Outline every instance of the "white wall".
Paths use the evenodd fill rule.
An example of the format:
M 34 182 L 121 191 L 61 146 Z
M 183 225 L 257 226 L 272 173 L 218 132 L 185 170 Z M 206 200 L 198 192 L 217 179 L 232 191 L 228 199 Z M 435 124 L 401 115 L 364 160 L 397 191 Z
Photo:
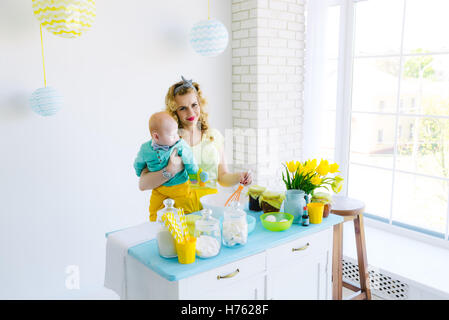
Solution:
M 257 1 L 247 0 L 233 0 L 232 10 L 233 50 L 233 124 L 235 129 L 235 149 L 234 153 L 236 169 L 240 163 L 243 171 L 247 165 L 255 169 L 255 182 L 272 190 L 285 191 L 285 185 L 281 178 L 284 168 L 281 163 L 295 159 L 301 160 L 303 119 L 304 41 L 305 19 L 304 0 Z
M 205 58 L 198 55 L 189 47 L 188 34 L 192 24 L 207 17 L 207 2 L 203 0 L 180 1 L 108 0 L 97 0 L 97 15 L 94 27 L 78 39 L 66 39 L 58 37 L 44 30 L 44 44 L 48 85 L 56 88 L 64 95 L 65 107 L 53 117 L 44 118 L 34 114 L 28 106 L 27 99 L 34 90 L 43 86 L 43 79 L 38 19 L 34 17 L 30 0 L 1 0 L 0 5 L 0 294 L 1 299 L 91 298 L 116 297 L 108 290 L 103 288 L 106 232 L 147 221 L 148 193 L 139 191 L 132 163 L 141 143 L 148 139 L 147 121 L 150 114 L 164 107 L 164 98 L 168 87 L 183 75 L 200 83 L 209 102 L 210 124 L 223 131 L 232 126 L 231 98 L 231 54 L 230 44 L 223 54 L 215 58 Z M 231 30 L 231 1 L 212 1 L 210 17 L 220 19 Z M 80 267 L 80 290 L 68 290 L 65 285 L 67 277 L 66 268 L 72 264 Z

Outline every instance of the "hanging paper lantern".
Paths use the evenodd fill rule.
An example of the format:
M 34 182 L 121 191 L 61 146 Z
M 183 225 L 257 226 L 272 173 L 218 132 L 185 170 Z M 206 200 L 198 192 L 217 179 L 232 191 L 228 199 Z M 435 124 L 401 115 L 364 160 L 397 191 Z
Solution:
M 91 27 L 95 19 L 96 13 L 95 0 L 32 0 L 33 12 L 45 28 L 54 34 L 60 36 L 67 38 L 75 38 L 80 36 L 85 31 Z
M 225 26 L 219 21 L 215 19 L 201 21 L 195 24 L 191 30 L 190 35 L 190 41 L 191 45 L 195 51 L 201 55 L 206 56 L 216 56 L 222 53 L 226 49 L 228 42 L 228 32 Z
M 54 88 L 50 87 L 43 87 L 45 88 L 40 88 L 33 92 L 30 98 L 30 105 L 33 111 L 42 116 L 51 116 L 58 112 L 62 105 L 62 96 Z

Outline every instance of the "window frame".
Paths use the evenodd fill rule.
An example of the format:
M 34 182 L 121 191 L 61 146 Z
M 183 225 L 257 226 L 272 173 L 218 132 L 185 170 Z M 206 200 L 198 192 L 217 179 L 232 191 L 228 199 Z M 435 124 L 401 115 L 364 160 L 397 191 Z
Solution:
M 350 160 L 351 124 L 352 112 L 352 80 L 354 59 L 355 21 L 355 3 L 368 0 L 313 0 L 320 1 L 326 6 L 340 6 L 338 52 L 336 119 L 335 144 L 335 161 L 340 164 L 340 171 L 346 182 L 348 180 L 350 164 L 386 170 L 392 173 L 391 197 L 389 215 L 388 219 L 369 213 L 365 213 L 366 217 L 373 221 L 376 226 L 386 229 L 394 233 L 400 233 L 416 239 L 449 248 L 449 194 L 447 195 L 448 203 L 446 210 L 446 223 L 444 235 L 435 231 L 421 228 L 393 220 L 393 206 L 395 179 L 396 173 L 405 173 L 423 177 L 434 178 L 449 181 L 448 178 L 432 176 L 415 172 L 402 171 L 396 167 L 396 162 L 399 134 L 399 116 L 406 116 L 440 118 L 449 118 L 445 116 L 439 116 L 415 114 L 401 114 L 399 109 L 400 105 L 401 76 L 398 77 L 398 89 L 396 105 L 396 112 L 388 113 L 355 111 L 354 114 L 374 114 L 391 115 L 395 117 L 393 168 L 384 168 L 371 165 L 358 163 Z M 310 122 L 312 116 L 317 116 L 313 112 L 308 114 L 307 110 L 313 101 L 313 92 L 307 90 L 307 81 L 311 79 L 306 70 L 305 81 L 305 103 L 304 122 Z M 404 54 L 403 49 L 405 20 L 406 0 L 404 1 L 399 59 L 399 75 L 402 75 L 403 58 L 414 54 Z M 316 3 L 314 7 L 307 5 L 308 22 L 317 17 L 316 12 L 317 8 Z M 307 61 L 307 50 L 306 52 L 305 69 L 314 70 L 312 61 Z M 306 41 L 315 31 L 312 24 L 311 28 L 306 28 Z M 348 183 L 345 183 L 341 194 L 348 196 Z M 313 49 L 317 50 L 320 46 L 313 46 L 308 55 L 313 55 Z M 305 145 L 314 143 L 305 139 Z M 383 57 L 388 55 L 378 55 Z

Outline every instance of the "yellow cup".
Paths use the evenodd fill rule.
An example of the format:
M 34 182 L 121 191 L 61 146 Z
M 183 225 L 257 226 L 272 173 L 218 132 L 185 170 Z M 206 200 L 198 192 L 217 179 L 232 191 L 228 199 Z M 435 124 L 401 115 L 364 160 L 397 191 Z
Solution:
M 312 202 L 307 204 L 308 211 L 310 222 L 310 223 L 315 224 L 320 224 L 322 221 L 324 208 L 324 204 L 322 203 L 316 203 Z
M 181 243 L 176 242 L 176 249 L 178 257 L 178 262 L 182 264 L 189 264 L 195 262 L 196 248 L 196 238 L 194 237 L 190 237 L 190 240 L 185 242 Z

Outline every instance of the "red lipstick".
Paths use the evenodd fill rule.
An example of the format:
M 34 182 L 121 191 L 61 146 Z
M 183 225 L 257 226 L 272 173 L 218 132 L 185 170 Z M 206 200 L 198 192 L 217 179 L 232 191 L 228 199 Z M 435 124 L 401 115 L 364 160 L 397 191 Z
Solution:
M 193 116 L 189 118 L 187 118 L 188 121 L 192 121 L 196 118 Z

